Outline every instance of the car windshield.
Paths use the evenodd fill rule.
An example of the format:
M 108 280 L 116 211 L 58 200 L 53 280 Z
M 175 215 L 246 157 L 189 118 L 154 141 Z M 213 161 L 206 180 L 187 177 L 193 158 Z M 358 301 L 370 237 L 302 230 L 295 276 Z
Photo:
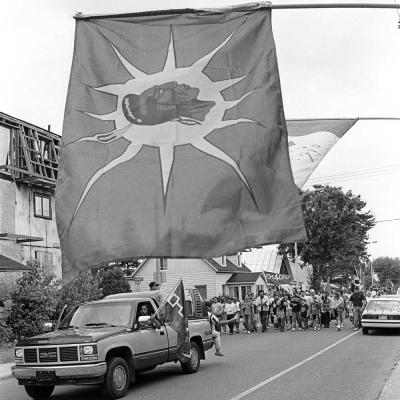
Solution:
M 400 301 L 396 300 L 371 300 L 367 306 L 367 310 L 391 310 L 396 311 L 400 309 Z
M 78 328 L 96 327 L 113 326 L 130 328 L 130 321 L 132 314 L 132 304 L 125 302 L 118 303 L 112 302 L 114 303 L 101 303 L 85 304 L 80 306 L 69 314 L 66 317 L 60 324 L 59 329 Z

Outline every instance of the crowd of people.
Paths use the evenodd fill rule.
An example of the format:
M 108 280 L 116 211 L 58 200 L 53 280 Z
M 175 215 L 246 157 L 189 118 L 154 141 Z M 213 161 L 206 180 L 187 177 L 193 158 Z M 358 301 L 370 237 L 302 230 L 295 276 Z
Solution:
M 220 334 L 232 335 L 242 332 L 249 334 L 257 332 L 266 332 L 270 329 L 276 329 L 282 331 L 304 331 L 308 329 L 319 331 L 333 326 L 339 331 L 344 327 L 347 317 L 350 322 L 348 326 L 356 331 L 361 328 L 361 315 L 369 299 L 379 295 L 376 291 L 364 293 L 359 286 L 354 286 L 352 291 L 344 289 L 316 292 L 313 288 L 307 291 L 295 289 L 290 293 L 282 289 L 277 289 L 268 293 L 262 290 L 256 295 L 248 292 L 244 301 L 240 302 L 236 298 L 226 297 L 215 297 L 211 300 L 206 302 L 213 336 L 216 344 L 216 355 L 222 356 Z M 240 329 L 242 324 L 244 329 Z

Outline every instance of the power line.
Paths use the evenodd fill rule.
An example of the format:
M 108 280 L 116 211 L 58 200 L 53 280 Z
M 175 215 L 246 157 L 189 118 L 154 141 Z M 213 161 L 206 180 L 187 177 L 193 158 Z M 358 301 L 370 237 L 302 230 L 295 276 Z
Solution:
M 325 177 L 317 178 L 313 178 L 306 182 L 309 184 L 316 184 L 328 182 L 331 183 L 340 182 L 344 181 L 366 179 L 370 178 L 379 177 L 385 175 L 395 174 L 400 172 L 400 168 L 398 168 L 394 170 L 383 171 L 380 173 L 372 173 L 362 174 L 350 176 L 346 176 L 335 178 L 323 178 Z
M 400 218 L 392 218 L 394 219 L 390 219 L 375 221 L 375 223 L 390 222 L 395 221 L 399 221 L 400 219 Z
M 333 179 L 342 177 L 346 177 L 352 175 L 356 175 L 368 173 L 373 173 L 378 172 L 383 170 L 387 170 L 400 169 L 400 163 L 395 163 L 397 164 L 392 164 L 385 166 L 360 170 L 346 172 L 335 174 L 322 176 L 322 177 L 311 178 L 309 179 L 310 181 L 323 179 L 328 178 L 333 178 Z
M 329 3 L 325 4 L 301 4 L 273 5 L 270 7 L 273 9 L 313 9 L 320 8 L 318 9 L 331 8 L 361 8 L 372 9 L 376 8 L 381 9 L 399 9 L 400 6 L 396 4 L 388 4 L 366 3 Z

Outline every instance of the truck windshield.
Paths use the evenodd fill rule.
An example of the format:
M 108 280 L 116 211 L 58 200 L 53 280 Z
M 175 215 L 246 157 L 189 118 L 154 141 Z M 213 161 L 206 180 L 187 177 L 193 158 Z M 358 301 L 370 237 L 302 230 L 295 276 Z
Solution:
M 111 303 L 103 303 L 85 304 L 80 306 L 65 317 L 61 323 L 59 329 L 77 328 L 98 327 L 113 326 L 131 328 L 132 304 L 125 302 L 118 303 L 113 302 Z

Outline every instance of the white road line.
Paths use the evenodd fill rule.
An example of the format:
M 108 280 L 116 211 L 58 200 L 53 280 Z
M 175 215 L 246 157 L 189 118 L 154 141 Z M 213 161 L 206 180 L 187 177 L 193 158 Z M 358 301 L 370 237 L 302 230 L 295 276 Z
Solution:
M 301 366 L 329 350 L 348 339 L 355 335 L 359 333 L 358 331 L 352 333 L 336 342 L 322 350 L 316 353 L 300 362 L 277 374 L 265 380 L 243 392 L 231 398 L 230 400 L 239 400 L 243 398 L 251 393 L 256 391 L 262 387 L 268 384 L 284 375 Z

